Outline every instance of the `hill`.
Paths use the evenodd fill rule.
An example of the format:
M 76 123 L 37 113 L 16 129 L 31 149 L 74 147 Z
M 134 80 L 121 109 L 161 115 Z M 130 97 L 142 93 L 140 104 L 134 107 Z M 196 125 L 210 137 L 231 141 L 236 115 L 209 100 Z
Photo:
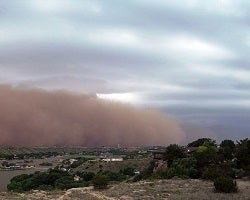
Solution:
M 197 180 L 191 179 L 182 180 L 178 179 L 172 179 L 168 180 L 141 181 L 134 183 L 129 183 L 123 182 L 119 184 L 112 185 L 106 190 L 95 190 L 91 187 L 85 188 L 75 188 L 65 191 L 57 191 L 49 192 L 37 191 L 33 191 L 26 193 L 22 194 L 10 193 L 0 193 L 0 200 L 19 200 L 24 199 L 33 200 L 37 199 L 44 200 L 58 199 L 63 200 L 67 200 L 71 199 L 78 200 L 82 199 L 89 200 L 128 200 L 155 199 L 159 200 L 168 199 L 172 200 L 185 199 L 192 199 L 197 200 L 204 199 L 204 200 L 208 199 L 233 200 L 233 199 L 242 200 L 250 199 L 250 181 L 237 180 L 239 186 L 240 192 L 238 193 L 229 194 L 215 193 L 213 190 L 213 183 L 208 181 Z

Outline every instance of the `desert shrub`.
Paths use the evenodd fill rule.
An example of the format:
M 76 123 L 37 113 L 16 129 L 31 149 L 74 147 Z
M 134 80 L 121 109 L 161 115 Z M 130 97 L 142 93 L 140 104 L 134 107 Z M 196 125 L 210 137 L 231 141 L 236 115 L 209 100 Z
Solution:
M 80 177 L 83 178 L 84 181 L 88 182 L 92 180 L 95 175 L 95 173 L 91 172 L 81 172 L 77 171 L 75 174 Z
M 235 181 L 230 177 L 219 177 L 214 180 L 214 186 L 216 191 L 219 192 L 223 192 L 228 193 L 237 192 L 238 190 L 237 184 L 236 181 Z
M 7 187 L 9 191 L 13 191 L 18 192 L 28 191 L 34 189 L 44 190 L 61 189 L 68 189 L 74 187 L 83 187 L 88 186 L 88 183 L 81 181 L 75 182 L 73 176 L 71 175 L 67 172 L 62 171 L 57 168 L 53 169 L 50 169 L 46 172 L 35 172 L 34 174 L 26 175 L 20 175 L 12 178 L 10 183 Z
M 117 173 L 109 171 L 106 171 L 101 174 L 106 175 L 107 175 L 109 179 L 109 181 L 122 181 L 126 179 L 126 175 L 125 175 L 121 173 Z
M 20 182 L 31 177 L 31 175 L 26 174 L 23 174 L 15 176 L 11 179 L 11 182 Z
M 138 174 L 134 176 L 133 181 L 134 182 L 136 182 L 142 180 L 143 178 L 142 174 Z
M 65 176 L 61 178 L 57 180 L 56 180 L 55 184 L 55 188 L 63 190 L 66 189 L 81 187 L 85 187 L 89 186 L 89 183 L 84 181 L 74 181 L 74 180 L 73 176 Z
M 83 158 L 78 158 L 78 160 L 74 162 L 70 165 L 70 168 L 76 168 L 80 166 L 84 163 L 88 161 L 89 159 L 82 157 Z
M 182 158 L 174 160 L 170 168 L 164 168 L 157 170 L 155 174 L 152 176 L 155 178 L 165 179 L 169 179 L 175 176 L 177 177 L 184 178 L 197 178 L 198 170 L 195 168 L 197 167 L 196 164 L 197 162 L 195 158 L 194 157 L 191 157 L 187 158 Z
M 130 176 L 134 176 L 134 172 L 135 168 L 129 167 L 126 168 L 120 171 L 122 174 Z
M 84 181 L 88 181 L 86 182 L 90 181 L 94 178 L 95 174 L 96 173 L 91 172 L 88 172 L 84 173 L 82 177 L 84 180 Z
M 54 189 L 54 187 L 50 185 L 41 185 L 36 189 L 46 191 L 50 191 Z
M 215 165 L 212 165 L 205 168 L 204 169 L 201 177 L 204 179 L 213 180 L 221 176 L 227 176 L 233 178 L 235 178 L 235 170 L 233 170 L 232 165 L 230 162 L 226 162 L 224 163 L 219 164 Z
M 157 170 L 156 173 L 154 177 L 156 178 L 165 179 L 169 179 L 175 176 L 175 169 L 173 168 L 164 168 Z
M 7 185 L 7 189 L 10 191 L 17 192 L 22 193 L 20 192 L 24 192 L 24 191 L 22 187 L 22 184 L 19 182 L 12 181 L 12 182 Z
M 93 182 L 94 188 L 101 189 L 107 188 L 107 187 L 109 180 L 107 175 L 98 174 L 93 178 Z
M 71 184 L 74 182 L 74 178 L 71 176 L 67 176 L 60 178 L 55 181 L 55 187 L 58 189 L 63 189 L 61 190 L 66 189 L 67 189 L 71 188 Z
M 202 178 L 205 179 L 210 180 L 214 180 L 219 177 L 225 175 L 223 171 L 217 166 L 213 166 L 215 165 L 206 167 L 202 174 Z
M 198 176 L 197 164 L 197 160 L 193 157 L 188 157 L 190 158 L 184 158 L 175 160 L 172 165 L 172 167 L 174 171 L 175 176 L 177 176 L 181 178 L 197 178 Z

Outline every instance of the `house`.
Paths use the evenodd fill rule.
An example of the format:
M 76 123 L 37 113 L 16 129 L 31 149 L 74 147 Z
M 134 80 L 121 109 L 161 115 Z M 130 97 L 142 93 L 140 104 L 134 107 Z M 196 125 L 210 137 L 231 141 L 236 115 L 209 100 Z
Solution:
M 199 148 L 200 147 L 187 147 L 184 149 L 187 154 L 192 154 L 196 152 Z
M 101 153 L 101 155 L 99 157 L 100 160 L 106 162 L 115 162 L 119 161 L 117 162 L 123 161 L 123 156 L 119 155 L 113 155 L 112 153 L 106 152 L 105 153 Z
M 163 160 L 165 158 L 166 150 L 167 149 L 158 149 L 154 150 L 149 150 L 151 151 L 153 155 L 153 159 L 158 160 Z

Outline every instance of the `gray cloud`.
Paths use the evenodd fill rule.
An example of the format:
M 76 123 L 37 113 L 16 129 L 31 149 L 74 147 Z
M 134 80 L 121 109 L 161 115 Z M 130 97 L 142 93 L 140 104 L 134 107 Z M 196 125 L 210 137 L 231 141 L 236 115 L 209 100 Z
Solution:
M 139 100 L 131 103 L 140 106 L 158 107 L 188 110 L 190 117 L 198 109 L 202 110 L 200 118 L 204 117 L 203 121 L 195 120 L 198 125 L 205 126 L 205 122 L 215 118 L 219 124 L 209 128 L 221 131 L 221 124 L 233 121 L 224 116 L 219 118 L 207 114 L 211 109 L 217 117 L 217 111 L 237 109 L 241 111 L 245 109 L 249 112 L 250 98 L 249 94 L 250 84 L 249 78 L 250 74 L 249 60 L 250 44 L 249 13 L 250 3 L 245 0 L 234 1 L 230 0 L 222 1 L 213 0 L 208 2 L 202 2 L 197 0 L 189 1 L 168 1 L 160 0 L 152 1 L 144 0 L 128 1 L 114 0 L 107 2 L 97 0 L 71 1 L 67 0 L 22 1 L 0 1 L 0 82 L 15 85 L 21 85 L 27 87 L 39 87 L 49 89 L 67 89 L 82 92 L 108 94 L 113 93 L 128 93 L 137 96 Z M 182 114 L 172 113 L 180 119 L 190 121 L 191 117 L 187 119 L 183 110 Z M 240 123 L 235 122 L 235 127 Z

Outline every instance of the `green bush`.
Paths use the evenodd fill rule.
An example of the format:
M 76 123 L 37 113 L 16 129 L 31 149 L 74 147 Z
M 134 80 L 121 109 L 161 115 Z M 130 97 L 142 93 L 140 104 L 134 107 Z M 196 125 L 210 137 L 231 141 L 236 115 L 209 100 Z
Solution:
M 101 189 L 107 188 L 107 187 L 109 180 L 107 175 L 98 174 L 93 178 L 93 182 L 94 188 Z
M 113 172 L 109 171 L 106 171 L 101 174 L 106 175 L 107 175 L 110 181 L 120 181 L 118 182 L 125 180 L 126 179 L 126 175 L 123 174 L 118 172 L 118 173 Z
M 67 189 L 71 188 L 71 184 L 74 182 L 74 178 L 71 176 L 65 176 L 61 178 L 60 178 L 55 181 L 55 187 L 58 189 L 63 189 L 61 190 L 66 189 Z
M 54 187 L 50 185 L 41 185 L 36 189 L 46 191 L 50 191 L 54 189 Z
M 78 187 L 85 187 L 89 185 L 90 184 L 85 181 L 74 181 L 74 176 L 67 172 L 62 171 L 57 168 L 54 169 L 50 169 L 46 172 L 35 172 L 34 174 L 26 175 L 25 174 L 16 176 L 12 178 L 10 183 L 7 187 L 9 191 L 13 191 L 18 192 L 28 191 L 34 189 L 44 190 L 61 189 L 66 189 Z
M 193 157 L 188 157 L 190 158 L 184 158 L 178 159 L 173 162 L 172 167 L 174 169 L 174 173 L 176 177 L 177 176 L 181 178 L 197 178 L 198 176 L 197 164 L 197 160 Z
M 217 167 L 219 166 L 210 166 L 206 168 L 205 169 L 202 174 L 202 178 L 205 179 L 210 180 L 214 180 L 219 177 L 225 175 L 223 171 L 222 170 Z
M 95 175 L 95 173 L 91 172 L 81 172 L 77 171 L 75 174 L 80 177 L 83 178 L 84 181 L 87 182 L 91 181 Z
M 95 174 L 96 173 L 91 172 L 87 172 L 83 174 L 83 177 L 84 181 L 88 181 L 87 182 L 92 180 L 94 178 Z
M 24 192 L 24 191 L 22 187 L 22 184 L 19 182 L 14 182 L 16 181 L 12 182 L 7 185 L 7 189 L 10 191 L 17 192 L 22 193 L 20 192 Z
M 169 179 L 175 176 L 175 172 L 174 168 L 164 168 L 157 170 L 157 171 L 155 175 L 156 178 L 165 179 Z
M 213 165 L 206 167 L 202 174 L 202 178 L 204 179 L 213 180 L 221 176 L 227 176 L 233 178 L 235 178 L 235 172 L 232 167 L 230 163 L 228 162 L 224 163 L 222 163 L 217 165 Z
M 121 171 L 122 174 L 130 176 L 134 176 L 134 172 L 135 168 L 129 167 L 126 168 L 122 170 Z
M 214 180 L 214 186 L 216 191 L 219 192 L 223 192 L 228 193 L 237 192 L 238 190 L 237 184 L 236 181 L 235 181 L 230 177 L 219 177 Z

